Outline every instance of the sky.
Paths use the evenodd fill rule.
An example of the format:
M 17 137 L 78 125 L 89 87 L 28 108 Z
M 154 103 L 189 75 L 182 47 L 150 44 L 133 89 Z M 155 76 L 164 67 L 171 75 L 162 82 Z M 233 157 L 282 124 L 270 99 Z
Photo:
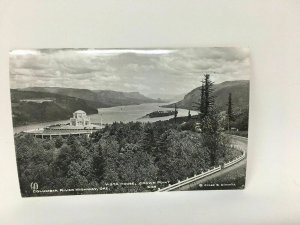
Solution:
M 251 70 L 249 49 L 245 48 L 241 48 L 225 47 L 226 48 L 190 48 L 168 49 L 56 49 L 22 50 L 12 50 L 10 53 L 10 80 L 11 88 L 42 87 L 59 87 L 80 88 L 94 90 L 110 90 L 130 92 L 139 92 L 149 97 L 160 97 L 182 95 L 201 85 L 201 81 L 204 74 L 211 74 L 211 79 L 216 83 L 233 80 L 249 80 Z

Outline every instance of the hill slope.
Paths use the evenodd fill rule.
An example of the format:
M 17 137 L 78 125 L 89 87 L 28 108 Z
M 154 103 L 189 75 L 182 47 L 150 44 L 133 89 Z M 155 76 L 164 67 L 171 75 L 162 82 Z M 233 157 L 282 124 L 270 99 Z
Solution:
M 248 108 L 249 104 L 249 80 L 238 80 L 234 81 L 228 81 L 218 84 L 214 85 L 214 89 L 215 103 L 217 108 L 221 111 L 227 110 L 228 96 L 230 92 L 232 95 L 232 103 L 234 108 L 239 109 L 244 109 Z M 201 94 L 201 89 L 202 88 L 198 87 L 193 90 L 184 96 L 184 99 L 176 103 L 177 107 L 180 108 L 195 110 L 195 103 L 199 102 Z M 174 104 L 163 106 L 166 107 L 174 107 Z
M 81 109 L 83 110 L 88 114 L 94 114 L 98 113 L 97 107 L 96 107 L 98 103 L 93 102 L 84 100 L 77 98 L 55 94 L 50 93 L 46 93 L 26 91 L 22 91 L 11 89 L 12 112 L 13 120 L 13 125 L 16 126 L 24 125 L 34 123 L 47 122 L 52 121 L 69 119 L 72 115 L 74 111 Z M 54 100 L 50 102 L 44 102 L 40 103 L 34 102 L 26 102 L 20 101 L 26 99 L 44 99 L 46 98 L 50 98 Z
M 22 91 L 30 91 L 46 93 L 50 93 L 63 95 L 71 97 L 74 97 L 98 103 L 100 107 L 108 107 L 124 105 L 129 105 L 147 103 L 161 102 L 161 101 L 148 98 L 141 94 L 137 92 L 122 92 L 106 90 L 100 90 L 78 89 L 72 88 L 50 87 L 32 87 L 28 88 L 22 89 Z

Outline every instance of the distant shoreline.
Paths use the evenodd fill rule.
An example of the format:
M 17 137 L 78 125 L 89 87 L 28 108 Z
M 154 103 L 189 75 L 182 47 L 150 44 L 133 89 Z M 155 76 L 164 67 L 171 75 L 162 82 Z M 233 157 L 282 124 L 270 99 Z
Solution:
M 145 115 L 146 116 L 144 116 L 139 119 L 146 118 L 153 118 L 164 117 L 174 115 L 175 111 L 169 110 L 167 111 L 154 111 Z
M 101 115 L 103 119 L 102 124 L 111 124 L 115 121 L 116 122 L 122 122 L 127 123 L 131 121 L 148 122 L 154 122 L 158 120 L 165 120 L 169 119 L 172 115 L 168 116 L 153 118 L 140 118 L 147 114 L 154 111 L 160 111 L 160 106 L 158 105 L 163 103 L 156 104 L 152 103 L 145 103 L 141 104 L 117 106 L 117 107 L 98 108 L 98 114 L 87 114 L 90 116 L 92 123 L 100 123 L 100 118 L 97 117 Z M 57 120 L 42 122 L 41 123 L 37 122 L 19 126 L 13 127 L 14 133 L 19 133 L 26 130 L 36 129 L 39 128 L 56 124 L 62 124 L 69 123 L 69 118 L 62 120 Z M 178 108 L 179 113 L 178 117 L 186 116 L 188 112 L 184 109 Z M 124 115 L 119 118 L 111 118 L 112 114 L 116 112 L 120 115 Z M 145 104 L 149 106 L 144 112 L 140 110 L 141 106 Z M 134 117 L 133 117 L 132 113 L 141 112 Z M 137 112 L 135 108 L 140 108 Z M 150 106 L 154 104 L 153 108 Z M 131 109 L 133 106 L 135 109 Z M 102 109 L 105 111 L 100 111 Z M 168 110 L 172 110 L 171 108 Z M 123 110 L 120 109 L 123 108 Z

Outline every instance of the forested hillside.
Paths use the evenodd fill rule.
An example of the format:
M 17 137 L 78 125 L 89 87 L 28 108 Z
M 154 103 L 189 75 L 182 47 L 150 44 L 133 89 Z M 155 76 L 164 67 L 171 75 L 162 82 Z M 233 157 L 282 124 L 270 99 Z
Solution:
M 27 92 L 12 89 L 11 92 L 12 109 L 13 119 L 13 125 L 16 126 L 25 125 L 27 124 L 44 122 L 68 119 L 73 116 L 73 112 L 80 109 L 85 111 L 88 114 L 94 114 L 98 113 L 97 106 L 98 108 L 98 103 L 84 100 L 77 98 L 55 94 L 34 92 L 26 91 Z M 25 99 L 42 99 L 45 98 L 49 98 L 54 100 L 51 102 L 44 102 L 40 103 L 32 102 L 24 102 L 20 100 Z
M 226 114 L 228 109 L 228 101 L 229 93 L 231 96 L 232 117 L 231 126 L 240 131 L 246 131 L 243 133 L 236 133 L 239 135 L 247 136 L 249 115 L 249 80 L 237 80 L 235 81 L 228 81 L 218 84 L 214 84 L 212 90 L 212 94 L 214 97 L 214 104 L 217 110 L 220 114 L 224 121 L 223 128 L 228 129 L 226 128 L 227 118 Z M 176 103 L 176 107 L 194 110 L 199 110 L 199 101 L 201 97 L 201 87 L 198 87 L 185 95 L 184 99 L 178 102 L 164 107 L 174 107 Z
M 88 101 L 97 102 L 99 105 L 99 107 L 110 107 L 124 105 L 131 105 L 135 104 L 148 103 L 161 102 L 160 100 L 156 100 L 148 98 L 141 94 L 137 92 L 124 92 L 108 90 L 100 90 L 78 89 L 73 88 L 51 87 L 32 87 L 28 88 L 22 89 L 24 91 L 29 91 L 58 94 L 66 96 L 80 98 Z
M 213 85 L 214 90 L 213 94 L 215 97 L 215 105 L 219 111 L 227 111 L 228 96 L 230 92 L 232 95 L 232 104 L 235 109 L 241 110 L 249 107 L 249 81 L 245 80 L 239 80 L 235 81 L 228 81 L 218 84 Z M 201 87 L 198 87 L 193 90 L 184 96 L 184 99 L 176 103 L 177 107 L 187 109 L 194 110 L 198 107 L 195 103 L 199 102 L 201 94 Z M 164 106 L 167 107 L 174 107 L 175 104 Z
M 151 99 L 144 96 L 137 92 L 131 92 L 99 91 L 93 91 L 86 89 L 63 88 L 51 87 L 33 87 L 19 90 L 17 89 L 11 89 L 12 112 L 13 116 L 13 125 L 18 126 L 27 124 L 69 119 L 74 111 L 80 109 L 84 111 L 88 114 L 93 114 L 98 113 L 97 108 L 103 108 L 121 105 L 131 105 L 145 103 L 160 102 L 160 100 Z M 51 102 L 35 103 L 37 102 L 24 102 L 23 99 L 43 99 L 46 98 L 55 99 Z
M 180 127 L 171 120 L 143 124 L 138 122 L 122 123 L 115 123 L 111 125 L 107 125 L 104 129 L 92 134 L 89 138 L 71 136 L 65 139 L 59 137 L 51 139 L 39 139 L 24 133 L 16 134 L 15 141 L 21 190 L 23 196 L 35 196 L 30 188 L 30 182 L 37 182 L 40 190 L 77 188 L 106 187 L 101 193 L 137 192 L 146 191 L 154 191 L 167 185 L 197 174 L 211 167 L 212 163 L 209 156 L 209 149 L 203 146 L 203 140 L 202 135 Z M 229 160 L 242 153 L 238 151 L 228 149 L 217 157 L 219 161 Z M 70 192 L 60 194 L 80 194 L 84 192 Z M 146 182 L 154 182 L 154 185 L 147 186 Z M 132 183 L 132 185 L 122 185 L 122 183 Z

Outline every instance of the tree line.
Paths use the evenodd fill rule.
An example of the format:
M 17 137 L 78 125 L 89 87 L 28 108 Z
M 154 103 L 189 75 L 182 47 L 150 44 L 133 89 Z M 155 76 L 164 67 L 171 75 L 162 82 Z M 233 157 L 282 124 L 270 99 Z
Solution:
M 202 84 L 200 100 L 197 104 L 199 114 L 196 118 L 191 116 L 189 111 L 188 117 L 177 117 L 177 109 L 175 105 L 174 118 L 167 121 L 159 121 L 152 123 L 131 122 L 127 123 L 113 123 L 94 133 L 88 137 L 84 136 L 78 137 L 70 136 L 66 138 L 59 137 L 43 140 L 26 133 L 15 134 L 15 139 L 17 162 L 21 192 L 23 196 L 33 196 L 30 184 L 34 182 L 38 183 L 40 189 L 73 188 L 107 187 L 107 184 L 133 183 L 137 185 L 119 185 L 111 186 L 102 193 L 113 193 L 130 192 L 153 191 L 163 187 L 159 182 L 175 183 L 188 177 L 192 176 L 236 157 L 240 152 L 228 148 L 228 139 L 223 135 L 220 116 L 214 105 L 213 86 L 209 75 L 205 75 Z M 152 181 L 157 183 L 150 187 L 140 183 Z M 201 132 L 195 132 L 198 124 Z M 69 194 L 80 194 L 83 192 L 73 193 Z
M 78 137 L 71 136 L 67 138 L 58 137 L 50 139 L 35 138 L 29 134 L 21 133 L 16 135 L 15 139 L 18 169 L 21 191 L 23 196 L 33 196 L 30 186 L 31 181 L 38 183 L 40 189 L 66 188 L 103 187 L 108 183 L 121 183 L 132 182 L 137 183 L 151 181 L 159 181 L 173 183 L 209 169 L 215 162 L 211 155 L 211 150 L 201 134 L 193 131 L 184 129 L 170 121 L 142 124 L 138 122 L 122 123 L 114 123 L 94 133 L 88 138 L 84 136 Z M 111 187 L 104 193 L 152 191 L 164 186 L 160 185 L 150 188 L 144 185 L 137 185 L 133 186 L 119 186 Z M 230 151 L 224 156 L 224 160 L 229 160 L 240 153 Z

